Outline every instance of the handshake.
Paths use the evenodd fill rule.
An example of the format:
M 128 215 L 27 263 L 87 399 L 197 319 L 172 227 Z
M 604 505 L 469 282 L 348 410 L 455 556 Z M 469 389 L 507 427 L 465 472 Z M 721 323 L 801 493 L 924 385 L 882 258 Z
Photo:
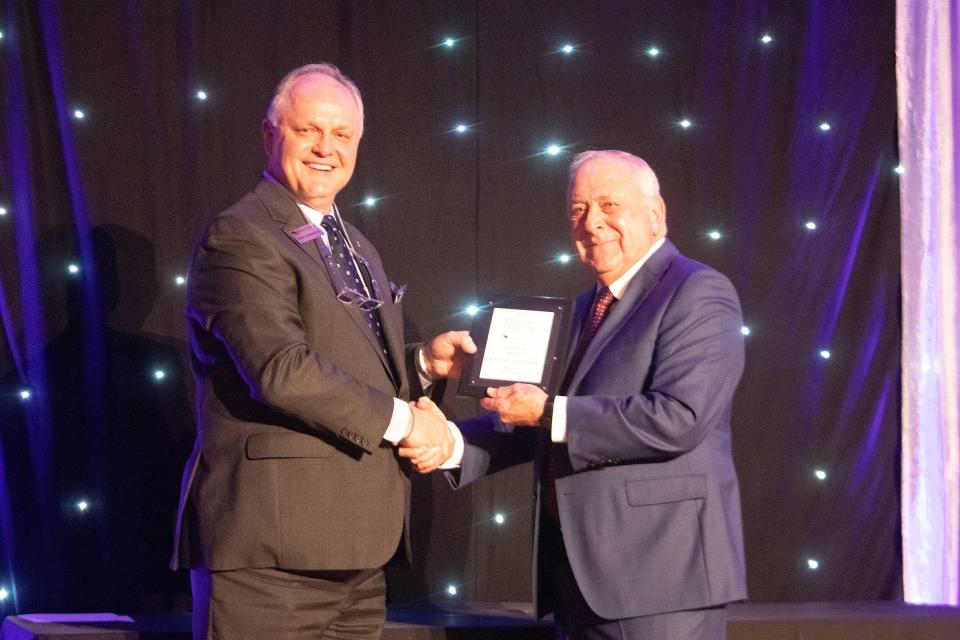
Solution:
M 410 402 L 411 412 L 411 424 L 408 433 L 398 444 L 398 452 L 401 457 L 409 459 L 416 470 L 422 473 L 428 473 L 438 468 L 449 460 L 454 452 L 456 441 L 445 416 L 436 404 L 425 396 L 416 401 Z
M 419 473 L 429 473 L 450 461 L 459 464 L 459 460 L 450 460 L 456 446 L 455 427 L 450 426 L 440 408 L 428 398 L 423 397 L 410 403 L 411 419 L 407 434 L 398 444 L 398 452 L 401 457 L 408 458 Z M 488 389 L 487 396 L 480 402 L 484 409 L 498 413 L 500 421 L 507 425 L 520 426 L 538 426 L 544 411 L 547 394 L 538 387 L 528 384 L 519 383 L 508 386 Z M 476 346 L 466 331 L 451 331 L 436 337 L 432 342 L 422 347 L 425 375 L 433 380 L 443 377 L 459 378 L 465 356 L 476 352 Z
M 411 415 L 408 431 L 398 445 L 398 452 L 400 456 L 411 460 L 416 469 L 422 473 L 428 473 L 448 461 L 454 451 L 456 440 L 444 414 L 432 401 L 425 397 L 410 403 Z M 415 356 L 419 361 L 422 376 L 432 381 L 444 378 L 460 378 L 465 358 L 478 349 L 467 331 L 450 331 L 437 336 L 431 341 L 422 345 Z

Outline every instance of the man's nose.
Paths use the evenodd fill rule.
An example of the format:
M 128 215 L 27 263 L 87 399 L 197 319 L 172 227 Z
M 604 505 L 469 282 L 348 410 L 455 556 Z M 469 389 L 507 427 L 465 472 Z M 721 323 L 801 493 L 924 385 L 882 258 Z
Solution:
M 584 226 L 588 231 L 604 227 L 604 215 L 601 207 L 596 204 L 589 204 L 584 219 Z
M 330 155 L 333 151 L 333 147 L 331 138 L 323 133 L 319 133 L 316 137 L 312 150 L 317 156 L 325 156 Z

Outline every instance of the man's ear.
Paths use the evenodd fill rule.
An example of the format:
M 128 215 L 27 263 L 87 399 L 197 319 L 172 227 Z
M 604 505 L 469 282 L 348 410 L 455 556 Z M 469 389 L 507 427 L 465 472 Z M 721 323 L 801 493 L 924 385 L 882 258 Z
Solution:
M 666 207 L 665 202 L 662 197 L 657 196 L 653 198 L 650 198 L 650 206 L 649 213 L 651 217 L 650 222 L 653 229 L 659 233 L 661 228 L 665 229 Z

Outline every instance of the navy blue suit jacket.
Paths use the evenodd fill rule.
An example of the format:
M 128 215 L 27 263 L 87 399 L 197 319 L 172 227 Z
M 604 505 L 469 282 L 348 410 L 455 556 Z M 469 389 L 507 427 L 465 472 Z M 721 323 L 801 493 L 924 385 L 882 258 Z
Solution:
M 744 365 L 742 322 L 737 294 L 728 279 L 711 268 L 684 257 L 668 240 L 643 266 L 608 315 L 573 375 L 567 394 L 568 450 L 574 473 L 556 481 L 563 539 L 573 573 L 588 605 L 603 618 L 616 619 L 713 606 L 746 598 L 746 590 L 739 489 L 731 454 L 730 404 Z M 490 416 L 460 423 L 467 445 L 459 474 L 448 474 L 456 487 L 532 456 L 539 461 L 546 430 L 517 427 L 511 434 L 492 428 Z M 593 297 L 593 289 L 578 298 L 571 342 L 575 341 Z M 538 613 L 546 613 L 550 606 L 537 597 Z M 552 559 L 536 557 L 533 571 L 541 563 Z

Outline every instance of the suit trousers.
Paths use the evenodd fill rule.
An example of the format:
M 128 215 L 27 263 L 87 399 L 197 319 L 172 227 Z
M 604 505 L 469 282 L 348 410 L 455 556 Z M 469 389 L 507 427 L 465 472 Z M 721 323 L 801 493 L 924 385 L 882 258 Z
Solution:
M 540 532 L 541 584 L 548 602 L 553 603 L 557 640 L 724 640 L 726 636 L 726 606 L 663 613 L 613 620 L 601 618 L 590 607 L 583 597 L 569 563 L 559 527 L 546 517 L 541 519 Z M 657 576 L 649 576 L 654 582 Z
M 269 568 L 246 568 L 226 571 L 191 570 L 194 609 L 193 614 L 193 640 L 311 640 L 330 639 L 375 640 L 380 637 L 386 616 L 386 583 L 383 568 L 347 571 L 292 571 Z

